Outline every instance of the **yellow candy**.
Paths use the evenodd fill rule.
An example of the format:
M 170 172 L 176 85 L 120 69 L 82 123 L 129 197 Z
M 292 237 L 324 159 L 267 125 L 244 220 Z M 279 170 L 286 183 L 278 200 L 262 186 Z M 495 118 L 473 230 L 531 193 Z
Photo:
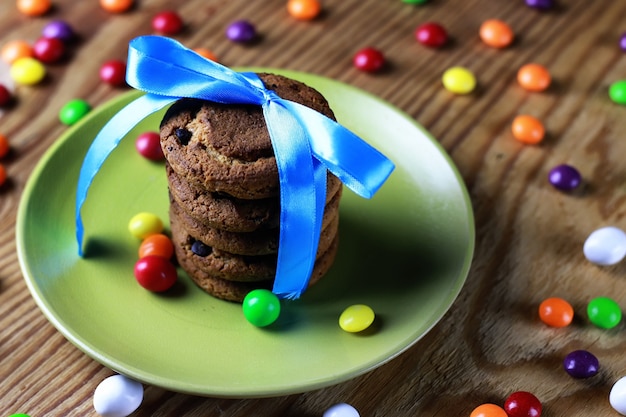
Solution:
M 346 308 L 340 316 L 339 321 L 339 325 L 344 331 L 352 333 L 360 332 L 368 328 L 373 322 L 375 317 L 375 313 L 369 306 L 361 304 L 356 304 Z
M 128 229 L 132 235 L 140 239 L 144 239 L 153 234 L 161 233 L 163 230 L 163 223 L 159 217 L 154 214 L 146 212 L 141 212 L 132 217 L 128 225 Z
M 473 73 L 462 67 L 452 67 L 445 71 L 442 77 L 442 81 L 444 86 L 447 90 L 456 94 L 468 94 L 476 87 L 476 79 Z
M 10 69 L 10 74 L 12 78 L 16 83 L 24 85 L 33 85 L 42 81 L 46 74 L 45 66 L 39 61 L 31 57 L 23 57 L 14 61 Z

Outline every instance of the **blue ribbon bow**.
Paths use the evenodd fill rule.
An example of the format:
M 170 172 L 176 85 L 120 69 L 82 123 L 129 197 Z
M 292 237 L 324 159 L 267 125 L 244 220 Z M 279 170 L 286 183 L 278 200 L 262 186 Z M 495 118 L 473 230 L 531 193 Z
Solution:
M 129 85 L 147 93 L 130 103 L 110 119 L 96 137 L 87 152 L 79 176 L 76 200 L 76 234 L 81 257 L 84 231 L 80 212 L 93 179 L 108 156 L 128 132 L 142 119 L 181 98 L 193 98 L 226 104 L 249 104 L 262 106 L 278 169 L 280 189 L 280 222 L 278 259 L 273 292 L 282 298 L 297 299 L 306 288 L 315 262 L 325 203 L 327 169 L 333 173 L 349 188 L 362 197 L 371 198 L 395 168 L 392 162 L 357 136 L 331 119 L 305 106 L 283 99 L 267 88 L 256 74 L 236 72 L 204 58 L 170 38 L 155 36 L 143 36 L 130 41 L 126 77 Z

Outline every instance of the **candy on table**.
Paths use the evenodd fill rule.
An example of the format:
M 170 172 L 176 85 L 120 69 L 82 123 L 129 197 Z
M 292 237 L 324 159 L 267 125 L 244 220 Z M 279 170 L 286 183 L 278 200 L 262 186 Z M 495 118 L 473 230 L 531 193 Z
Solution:
M 384 56 L 382 52 L 375 48 L 371 47 L 367 47 L 360 50 L 354 55 L 353 60 L 353 65 L 358 69 L 365 72 L 376 72 L 381 70 L 384 66 L 386 61 Z
M 59 119 L 63 124 L 68 125 L 72 125 L 76 123 L 91 111 L 91 107 L 88 102 L 82 99 L 72 99 L 65 104 L 59 111 Z
M 10 150 L 10 146 L 8 138 L 3 134 L 0 134 L 0 158 L 4 157 L 8 154 Z
M 415 33 L 415 37 L 418 42 L 426 46 L 434 48 L 439 48 L 443 46 L 447 43 L 448 39 L 448 35 L 446 29 L 441 25 L 435 22 L 426 22 L 416 28 Z
M 563 191 L 571 191 L 579 187 L 582 181 L 582 178 L 580 172 L 572 166 L 567 164 L 560 164 L 551 169 L 548 175 L 549 182 L 556 188 Z
M 540 303 L 538 311 L 541 321 L 549 326 L 558 328 L 568 326 L 572 321 L 574 317 L 574 310 L 570 303 L 563 299 L 558 297 L 551 297 L 544 300 Z
M 449 91 L 456 94 L 468 94 L 472 92 L 476 85 L 476 79 L 473 73 L 464 67 L 455 66 L 448 69 L 442 74 L 442 82 L 445 88 Z
M 177 280 L 177 273 L 176 266 L 168 259 L 154 255 L 148 255 L 137 260 L 134 267 L 134 275 L 138 283 L 144 288 L 153 292 L 163 292 L 171 288 Z
M 357 333 L 369 328 L 374 321 L 375 317 L 375 313 L 369 306 L 362 304 L 356 304 L 348 307 L 342 312 L 339 318 L 339 326 L 345 331 L 351 333 Z
M 315 18 L 320 15 L 322 9 L 321 4 L 319 0 L 287 0 L 287 10 L 290 16 L 298 20 L 311 20 Z
M 184 23 L 180 15 L 176 12 L 171 10 L 167 10 L 159 13 L 154 16 L 151 23 L 153 30 L 161 34 L 166 35 L 174 35 L 180 33 L 183 29 Z
M 126 71 L 126 65 L 123 61 L 117 60 L 109 60 L 102 64 L 99 70 L 99 77 L 101 81 L 110 85 L 115 86 L 122 86 L 126 85 L 126 79 L 125 81 Z
M 18 413 L 16 414 L 12 414 L 9 416 L 7 417 L 30 417 L 29 415 L 22 413 Z
M 37 39 L 33 45 L 33 53 L 35 58 L 44 63 L 55 63 L 60 61 L 64 57 L 66 49 L 65 44 L 60 39 L 54 38 L 40 37 L 42 38 Z
M 25 15 L 30 16 L 42 16 L 52 9 L 52 4 L 50 0 L 16 0 L 16 6 L 18 11 Z
M 142 240 L 153 234 L 162 233 L 164 228 L 163 222 L 156 214 L 148 212 L 140 212 L 131 218 L 128 224 L 128 230 L 133 236 Z
M 563 367 L 568 374 L 574 378 L 580 379 L 589 378 L 597 374 L 599 370 L 599 361 L 593 354 L 585 350 L 577 350 L 569 353 L 563 360 Z
M 142 384 L 122 375 L 113 375 L 102 380 L 94 391 L 93 404 L 95 411 L 100 415 L 104 417 L 127 417 L 139 408 L 143 400 L 144 393 Z
M 518 391 L 513 393 L 506 399 L 503 407 L 508 417 L 537 417 L 541 416 L 542 410 L 542 405 L 538 398 L 530 392 L 522 391 Z
M 489 403 L 485 403 L 478 406 L 471 412 L 470 417 L 508 417 L 504 409 L 497 405 Z
M 547 10 L 553 8 L 555 4 L 555 0 L 526 0 L 526 5 L 532 8 L 538 9 L 541 10 Z
M 345 403 L 339 403 L 334 405 L 329 408 L 324 412 L 323 417 L 360 417 L 360 415 L 356 408 L 349 404 Z
M 131 9 L 134 4 L 134 0 L 100 0 L 100 6 L 105 10 L 111 13 L 122 13 L 127 11 Z
M 504 48 L 510 45 L 514 39 L 514 33 L 510 26 L 504 21 L 497 19 L 489 19 L 482 23 L 479 30 L 479 35 L 482 41 L 487 45 L 496 48 Z
M 551 75 L 545 67 L 539 64 L 533 63 L 529 63 L 520 67 L 517 73 L 517 81 L 523 88 L 529 91 L 540 92 L 546 90 L 549 86 L 551 82 Z
M 244 316 L 248 322 L 257 327 L 265 327 L 275 322 L 280 315 L 281 307 L 280 301 L 276 295 L 270 291 L 265 289 L 255 289 L 247 294 L 242 303 L 242 308 Z
M 12 93 L 11 92 L 5 85 L 0 83 L 0 107 L 8 104 L 12 101 L 13 97 Z
M 412 4 L 421 5 L 426 4 L 429 0 L 403 0 L 401 1 L 408 4 Z
M 617 326 L 621 322 L 622 316 L 621 308 L 617 302 L 608 297 L 596 297 L 589 302 L 587 306 L 587 314 L 590 321 L 595 325 L 603 329 L 611 329 Z
M 617 380 L 613 385 L 610 391 L 609 398 L 609 402 L 612 408 L 620 414 L 622 415 L 626 415 L 626 376 Z
M 4 45 L 0 51 L 0 55 L 5 62 L 9 64 L 13 64 L 17 60 L 21 58 L 28 57 L 32 57 L 34 54 L 31 44 L 26 41 L 22 40 L 14 40 L 8 42 Z
M 226 31 L 226 35 L 228 39 L 234 42 L 243 43 L 247 43 L 252 41 L 256 39 L 257 35 L 256 28 L 249 21 L 243 20 L 239 20 L 233 22 L 227 26 Z
M 138 251 L 138 257 L 141 258 L 148 256 L 157 256 L 170 260 L 174 254 L 174 247 L 171 239 L 166 234 L 158 233 L 147 236 L 140 245 Z
M 620 48 L 621 50 L 626 52 L 626 32 L 624 32 L 621 36 L 619 42 Z
M 519 141 L 526 144 L 537 144 L 541 142 L 545 135 L 545 129 L 542 123 L 536 118 L 529 115 L 519 115 L 514 118 L 511 128 L 514 138 Z
M 42 30 L 42 37 L 54 39 L 58 39 L 66 44 L 74 40 L 76 35 L 72 27 L 67 22 L 60 20 L 55 20 L 48 23 Z
M 205 58 L 215 62 L 219 62 L 217 57 L 210 49 L 201 47 L 200 47 L 192 49 L 197 53 Z
M 135 143 L 135 147 L 139 154 L 148 159 L 154 161 L 160 161 L 164 159 L 164 155 L 160 143 L 160 136 L 158 132 L 144 132 L 137 136 Z
M 1 186 L 6 182 L 7 178 L 7 174 L 5 166 L 2 164 L 0 164 L 0 186 Z
M 611 84 L 609 88 L 609 96 L 612 101 L 617 104 L 626 105 L 626 80 L 620 80 Z
M 612 226 L 607 226 L 595 230 L 588 236 L 583 246 L 583 251 L 586 258 L 592 263 L 604 266 L 613 265 L 621 261 L 626 255 L 626 234 L 622 229 Z
M 24 58 L 19 58 L 12 63 L 10 73 L 13 80 L 17 83 L 23 85 L 34 85 L 40 83 L 46 77 L 46 67 L 38 60 L 31 57 L 22 57 Z

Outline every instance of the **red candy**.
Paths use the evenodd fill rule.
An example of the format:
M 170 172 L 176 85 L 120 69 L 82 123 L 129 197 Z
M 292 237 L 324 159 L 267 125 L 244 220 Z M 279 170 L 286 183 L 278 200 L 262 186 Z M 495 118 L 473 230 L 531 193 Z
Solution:
M 159 256 L 154 256 L 150 255 L 142 258 L 137 261 L 134 268 L 134 274 L 137 281 L 142 287 L 150 291 L 157 292 L 162 292 L 167 290 L 173 286 L 177 279 L 177 273 L 176 268 L 169 260 Z
M 432 22 L 428 22 L 421 25 L 416 29 L 415 34 L 417 41 L 426 46 L 436 48 L 442 47 L 448 40 L 448 35 L 446 30 L 442 26 L 437 23 Z
M 54 63 L 60 61 L 65 53 L 65 46 L 61 39 L 41 37 L 33 45 L 33 56 L 43 63 Z
M 363 71 L 368 72 L 374 72 L 379 71 L 383 67 L 385 63 L 385 59 L 383 54 L 378 50 L 374 48 L 369 47 L 361 50 L 356 53 L 353 59 L 353 63 L 355 67 Z
M 100 79 L 104 82 L 111 85 L 116 86 L 122 86 L 126 84 L 125 78 L 126 70 L 126 65 L 124 62 L 116 60 L 112 60 L 106 62 L 100 67 L 99 74 Z
M 152 21 L 152 26 L 155 31 L 162 34 L 167 35 L 173 35 L 178 33 L 182 31 L 183 26 L 183 22 L 180 16 L 174 11 L 164 11 L 155 15 Z
M 0 106 L 4 106 L 11 102 L 12 98 L 12 94 L 6 86 L 2 84 L 0 84 Z
M 542 405 L 535 395 L 524 391 L 519 391 L 511 394 L 506 400 L 504 405 L 504 409 L 509 417 L 541 417 Z
M 160 138 L 159 133 L 153 132 L 144 132 L 138 136 L 135 143 L 137 151 L 143 156 L 148 159 L 155 161 L 159 161 L 164 159 L 164 155 L 162 149 L 160 145 Z

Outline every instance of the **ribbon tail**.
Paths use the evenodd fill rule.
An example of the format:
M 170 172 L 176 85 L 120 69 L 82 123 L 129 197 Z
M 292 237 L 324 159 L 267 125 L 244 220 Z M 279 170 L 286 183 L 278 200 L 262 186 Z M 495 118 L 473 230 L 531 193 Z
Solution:
M 126 134 L 141 120 L 176 100 L 176 98 L 145 95 L 133 101 L 112 117 L 97 135 L 87 152 L 80 170 L 76 195 L 76 237 L 78 245 L 78 254 L 83 257 L 83 249 L 84 229 L 81 214 L 81 210 L 87 196 L 90 187 L 97 173 L 109 155 L 115 148 Z

